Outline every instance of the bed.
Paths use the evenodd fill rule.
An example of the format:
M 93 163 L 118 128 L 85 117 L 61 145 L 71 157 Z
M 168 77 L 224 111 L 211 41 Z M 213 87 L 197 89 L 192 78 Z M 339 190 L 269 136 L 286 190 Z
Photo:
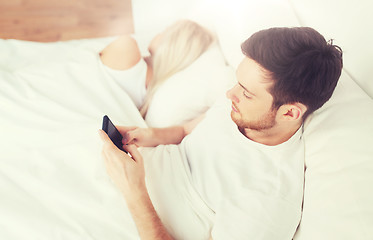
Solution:
M 0 230 L 0 239 L 139 239 L 136 228 L 130 217 L 124 200 L 107 175 L 100 155 L 101 145 L 97 131 L 101 126 L 103 116 L 108 114 L 115 124 L 147 126 L 128 95 L 103 70 L 97 53 L 118 35 L 126 32 L 120 31 L 88 36 L 83 34 L 52 41 L 29 38 L 0 40 Z M 364 1 L 358 4 L 342 1 L 338 6 L 318 0 L 311 3 L 307 1 L 228 1 L 181 1 L 164 0 L 155 3 L 144 0 L 137 0 L 132 3 L 134 30 L 143 52 L 154 34 L 178 18 L 189 18 L 207 26 L 214 28 L 219 39 L 222 56 L 233 69 L 241 59 L 239 44 L 252 33 L 263 28 L 275 26 L 312 26 L 328 38 L 333 37 L 345 52 L 343 73 L 333 97 L 305 123 L 306 160 L 304 197 L 302 219 L 293 240 L 324 239 L 357 239 L 368 240 L 373 238 L 373 147 L 373 85 L 371 79 L 373 71 L 368 65 L 373 55 L 369 44 L 373 39 L 369 26 L 371 3 Z M 193 71 L 200 72 L 200 67 Z M 115 21 L 109 18 L 104 21 Z

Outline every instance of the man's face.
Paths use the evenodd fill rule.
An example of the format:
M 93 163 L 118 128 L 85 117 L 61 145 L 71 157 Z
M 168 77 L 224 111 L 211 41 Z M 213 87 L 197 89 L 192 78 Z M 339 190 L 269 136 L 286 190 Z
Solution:
M 231 89 L 227 92 L 227 96 L 232 102 L 231 118 L 236 123 L 239 128 L 246 128 L 259 131 L 272 128 L 276 125 L 276 113 L 278 112 L 271 109 L 273 99 L 272 95 L 267 90 L 274 83 L 266 77 L 265 70 L 260 65 L 250 58 L 245 57 L 238 67 L 236 73 L 238 83 Z

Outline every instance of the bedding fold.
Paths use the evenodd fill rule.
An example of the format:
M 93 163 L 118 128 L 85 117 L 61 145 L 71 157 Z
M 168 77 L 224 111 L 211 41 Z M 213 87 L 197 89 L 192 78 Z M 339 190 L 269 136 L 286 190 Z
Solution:
M 138 233 L 126 207 L 125 201 L 107 176 L 101 157 L 101 143 L 97 131 L 101 128 L 103 115 L 108 115 L 116 125 L 129 125 L 146 126 L 136 107 L 130 98 L 101 68 L 97 51 L 82 47 L 76 42 L 72 43 L 66 42 L 45 45 L 13 40 L 0 42 L 0 49 L 12 49 L 0 62 L 0 192 L 1 196 L 0 201 L 0 239 L 138 239 Z M 38 54 L 45 57 L 37 58 Z

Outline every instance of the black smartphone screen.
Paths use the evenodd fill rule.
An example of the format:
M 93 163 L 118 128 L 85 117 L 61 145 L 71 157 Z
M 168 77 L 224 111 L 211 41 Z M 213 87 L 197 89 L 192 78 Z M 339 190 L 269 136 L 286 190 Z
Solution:
M 121 150 L 127 153 L 129 153 L 123 149 L 122 138 L 123 138 L 119 131 L 118 130 L 111 121 L 107 115 L 106 114 L 103 118 L 103 122 L 102 129 L 103 130 L 107 133 L 109 137 L 116 146 Z

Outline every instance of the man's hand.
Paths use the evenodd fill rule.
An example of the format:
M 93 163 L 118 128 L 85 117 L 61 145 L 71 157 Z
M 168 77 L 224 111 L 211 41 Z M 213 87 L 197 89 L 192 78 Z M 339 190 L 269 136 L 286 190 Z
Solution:
M 132 127 L 122 126 L 116 126 L 119 132 L 122 134 L 123 138 L 122 143 L 125 145 L 135 144 L 136 146 L 149 147 L 154 147 L 160 144 L 159 143 L 156 137 L 154 134 L 154 129 L 152 128 L 142 128 L 131 126 Z
M 120 133 L 122 134 L 123 138 L 122 142 L 124 145 L 129 144 L 134 144 L 139 147 L 139 146 L 146 147 L 153 147 L 157 146 L 161 144 L 176 144 L 180 143 L 186 134 L 183 126 L 175 126 L 164 128 L 144 128 L 134 127 L 116 126 Z
M 146 192 L 147 192 L 145 184 L 145 173 L 144 168 L 143 159 L 141 155 L 137 149 L 135 145 L 125 145 L 124 149 L 129 152 L 131 156 L 120 150 L 115 146 L 107 135 L 104 131 L 100 130 L 99 132 L 101 138 L 104 143 L 102 154 L 105 161 L 106 169 L 108 174 L 115 184 L 124 195 L 127 201 L 136 201 L 136 199 L 142 196 Z

